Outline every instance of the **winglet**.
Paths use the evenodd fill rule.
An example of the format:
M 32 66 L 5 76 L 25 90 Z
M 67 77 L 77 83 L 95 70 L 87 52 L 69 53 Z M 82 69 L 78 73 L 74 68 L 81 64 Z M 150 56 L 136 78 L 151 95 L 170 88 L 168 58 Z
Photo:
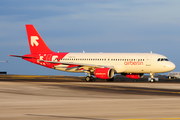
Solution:
M 41 37 L 34 27 L 33 25 L 26 25 L 27 37 L 28 37 L 29 45 L 31 53 L 31 54 L 40 53 L 51 53 L 54 51 L 51 51 Z

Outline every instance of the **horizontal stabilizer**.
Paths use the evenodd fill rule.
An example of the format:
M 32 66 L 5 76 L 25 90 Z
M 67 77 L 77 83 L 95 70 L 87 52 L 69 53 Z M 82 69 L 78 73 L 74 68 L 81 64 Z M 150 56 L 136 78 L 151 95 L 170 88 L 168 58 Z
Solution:
M 27 58 L 37 58 L 35 57 L 24 56 L 14 55 L 10 55 L 8 56 L 14 57 Z

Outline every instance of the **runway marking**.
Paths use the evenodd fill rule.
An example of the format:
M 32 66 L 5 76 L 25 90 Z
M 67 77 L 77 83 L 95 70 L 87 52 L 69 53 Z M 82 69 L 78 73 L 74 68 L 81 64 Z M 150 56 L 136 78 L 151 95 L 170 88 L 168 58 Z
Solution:
M 180 92 L 171 92 L 174 93 L 180 94 Z
M 121 120 L 180 120 L 180 118 L 154 118 L 148 119 L 150 118 L 146 119 L 147 118 L 143 118 L 139 119 L 118 119 Z
M 153 120 L 151 119 L 119 119 L 122 120 Z

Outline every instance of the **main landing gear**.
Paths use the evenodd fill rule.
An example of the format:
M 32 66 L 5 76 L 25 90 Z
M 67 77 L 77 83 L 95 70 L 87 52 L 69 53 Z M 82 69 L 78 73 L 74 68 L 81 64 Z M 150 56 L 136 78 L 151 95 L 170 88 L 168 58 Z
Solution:
M 88 82 L 94 81 L 94 78 L 92 76 L 88 76 L 84 79 Z
M 88 82 L 90 82 L 95 81 L 93 77 L 92 76 L 88 76 L 84 79 Z M 104 79 L 108 82 L 113 82 L 114 81 L 114 77 L 110 79 Z

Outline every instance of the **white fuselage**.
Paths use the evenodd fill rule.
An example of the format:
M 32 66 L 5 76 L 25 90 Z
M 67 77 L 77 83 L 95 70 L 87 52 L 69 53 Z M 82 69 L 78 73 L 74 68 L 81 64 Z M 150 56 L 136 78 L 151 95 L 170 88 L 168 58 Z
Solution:
M 64 58 L 60 60 L 61 62 L 76 63 L 88 65 L 89 64 L 101 66 L 105 66 L 113 68 L 117 73 L 161 73 L 171 71 L 175 69 L 175 67 L 174 63 L 170 62 L 165 56 L 159 54 L 151 53 L 68 53 Z M 58 65 L 53 69 L 62 70 L 60 71 L 79 72 L 84 72 L 80 70 L 77 70 L 77 68 L 72 68 L 74 67 L 67 69 L 67 66 L 69 65 Z M 56 61 L 56 56 L 52 56 L 52 61 Z M 88 66 L 87 69 L 89 68 Z

